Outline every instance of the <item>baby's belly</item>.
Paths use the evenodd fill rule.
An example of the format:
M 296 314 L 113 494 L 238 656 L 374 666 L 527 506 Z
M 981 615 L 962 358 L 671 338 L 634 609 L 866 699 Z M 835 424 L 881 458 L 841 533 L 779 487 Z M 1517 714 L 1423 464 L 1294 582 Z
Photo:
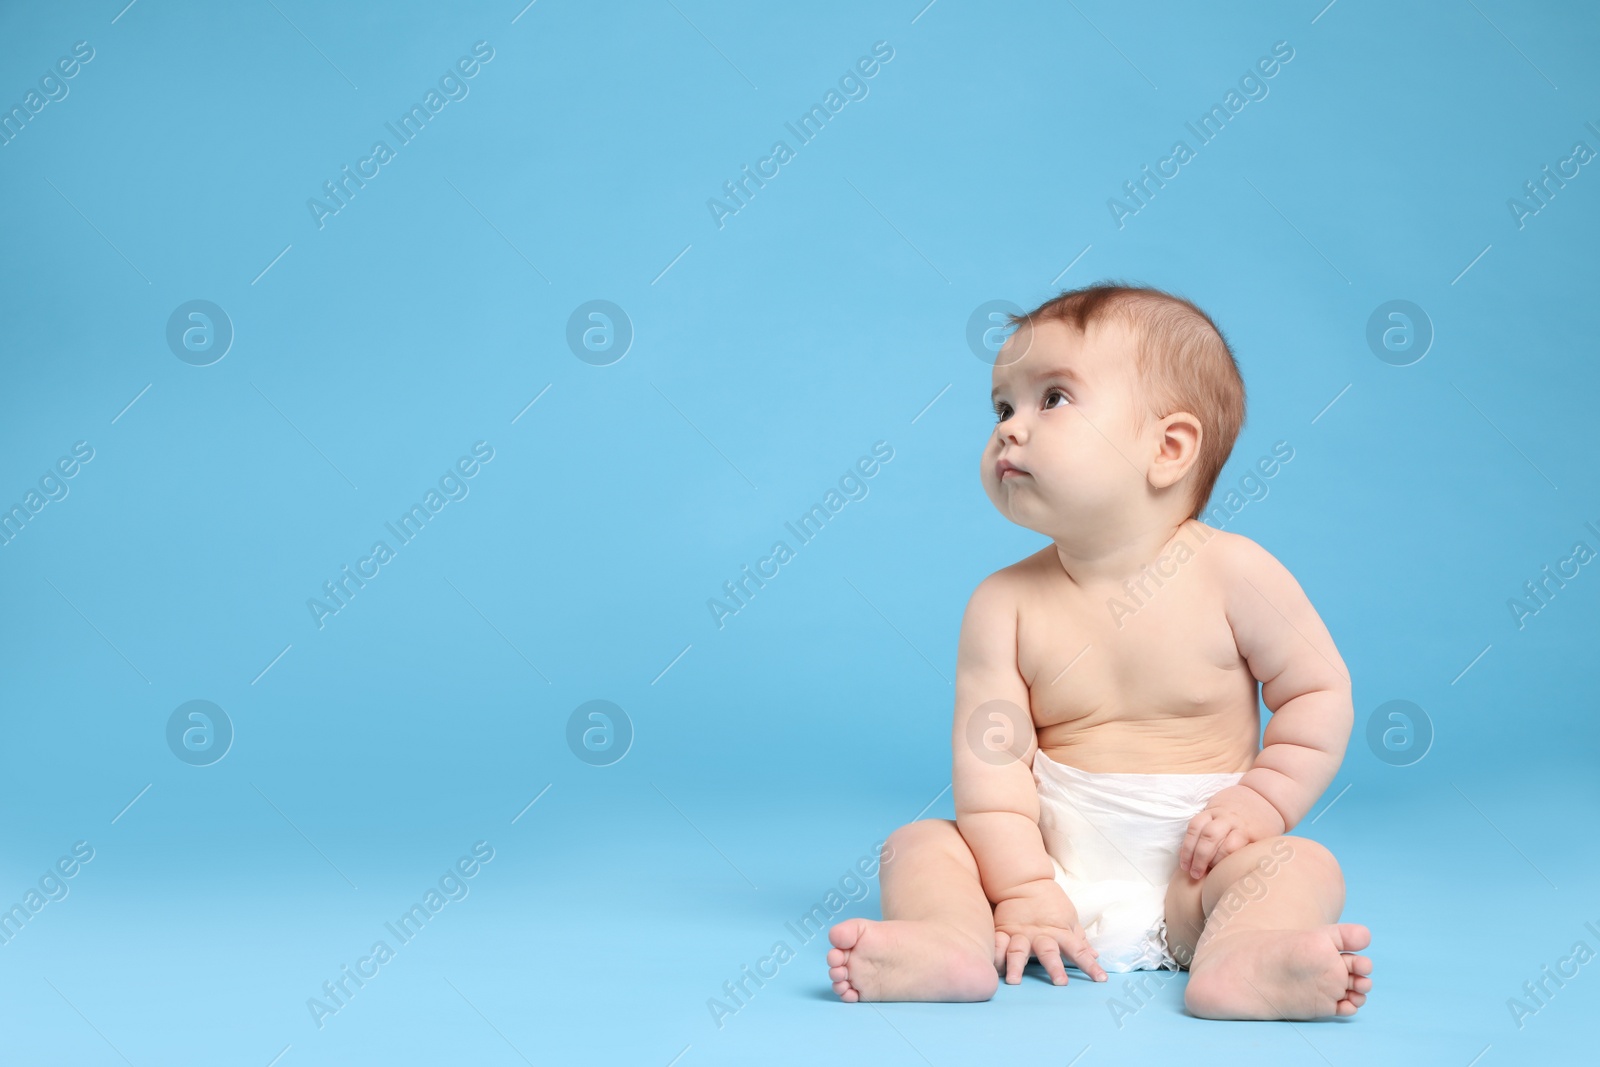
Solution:
M 1038 745 L 1051 760 L 1094 773 L 1185 773 L 1206 774 L 1244 772 L 1250 768 L 1258 752 L 1259 721 L 1252 715 L 1180 715 L 1138 719 L 1096 718 L 1052 724 L 1037 729 Z

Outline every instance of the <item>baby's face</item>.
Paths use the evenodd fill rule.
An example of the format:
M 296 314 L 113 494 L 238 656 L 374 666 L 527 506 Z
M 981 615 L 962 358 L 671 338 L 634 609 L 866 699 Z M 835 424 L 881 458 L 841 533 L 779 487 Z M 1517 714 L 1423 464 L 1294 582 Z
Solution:
M 1064 322 L 1047 321 L 1031 328 L 1024 323 L 1002 347 L 993 370 L 994 404 L 998 422 L 984 449 L 980 471 L 985 490 L 996 507 L 1012 522 L 1052 537 L 1067 536 L 1138 501 L 1147 486 L 1136 415 L 1144 400 L 1138 395 L 1132 334 L 1119 322 L 1093 323 L 1085 336 Z M 1018 469 L 1002 473 L 997 467 L 1005 462 Z

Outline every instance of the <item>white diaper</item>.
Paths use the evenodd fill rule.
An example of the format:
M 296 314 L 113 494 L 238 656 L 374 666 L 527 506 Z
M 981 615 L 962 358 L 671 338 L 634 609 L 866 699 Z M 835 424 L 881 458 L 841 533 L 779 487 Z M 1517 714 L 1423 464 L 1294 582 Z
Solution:
M 1216 792 L 1240 781 L 1242 773 L 1183 774 L 1091 773 L 1052 760 L 1038 749 L 1032 767 L 1040 799 L 1040 826 L 1045 847 L 1052 859 L 1057 880 L 1075 906 L 1089 942 L 1099 953 L 1098 962 L 1108 973 L 1146 969 L 1181 969 L 1166 944 L 1165 901 L 1167 886 L 1176 873 L 1178 853 L 1189 822 Z

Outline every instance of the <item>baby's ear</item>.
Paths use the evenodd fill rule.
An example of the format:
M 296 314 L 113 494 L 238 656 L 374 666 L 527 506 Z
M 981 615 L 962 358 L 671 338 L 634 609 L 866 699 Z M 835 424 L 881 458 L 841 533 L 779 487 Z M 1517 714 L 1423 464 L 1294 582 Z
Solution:
M 1159 489 L 1176 484 L 1194 465 L 1198 458 L 1203 432 L 1199 419 L 1191 413 L 1182 411 L 1169 414 L 1158 423 L 1158 450 L 1151 465 L 1148 476 L 1152 485 Z

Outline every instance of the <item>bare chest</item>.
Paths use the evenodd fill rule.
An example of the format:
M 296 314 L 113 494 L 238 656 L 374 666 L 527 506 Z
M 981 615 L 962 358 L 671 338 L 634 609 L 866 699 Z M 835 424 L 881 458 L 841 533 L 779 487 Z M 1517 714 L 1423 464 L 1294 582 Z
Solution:
M 1212 728 L 1218 718 L 1255 720 L 1256 683 L 1236 645 L 1224 611 L 1223 591 L 1197 558 L 1158 584 L 1154 575 L 1142 583 L 1094 588 L 1076 586 L 1063 575 L 1045 575 L 1018 604 L 1018 667 L 1030 690 L 1033 715 L 1042 745 L 1064 742 L 1069 734 L 1112 723 L 1148 723 L 1167 735 Z

